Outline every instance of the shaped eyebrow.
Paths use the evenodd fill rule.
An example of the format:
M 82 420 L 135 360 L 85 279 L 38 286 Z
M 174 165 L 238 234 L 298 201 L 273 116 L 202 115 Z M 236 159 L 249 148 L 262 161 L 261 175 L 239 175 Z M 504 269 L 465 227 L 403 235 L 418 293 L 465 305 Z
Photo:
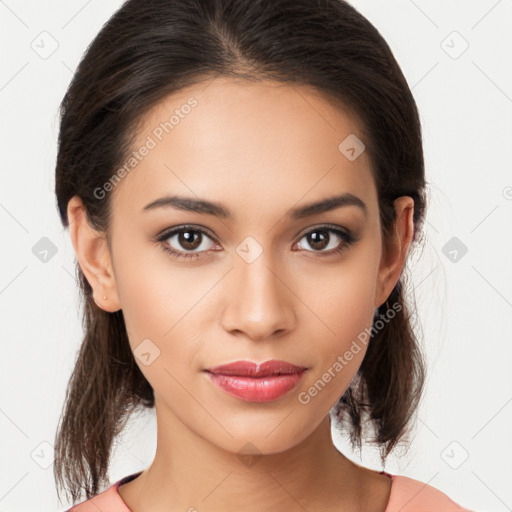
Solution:
M 202 214 L 210 215 L 226 219 L 233 219 L 234 216 L 230 210 L 222 204 L 213 202 L 203 199 L 181 196 L 165 196 L 155 200 L 143 207 L 143 211 L 150 211 L 159 208 L 172 208 Z M 363 210 L 366 217 L 367 215 L 367 206 L 360 198 L 350 193 L 343 193 L 343 194 L 307 204 L 302 206 L 291 209 L 286 213 L 286 217 L 296 220 L 323 213 L 342 207 L 349 206 L 355 206 Z

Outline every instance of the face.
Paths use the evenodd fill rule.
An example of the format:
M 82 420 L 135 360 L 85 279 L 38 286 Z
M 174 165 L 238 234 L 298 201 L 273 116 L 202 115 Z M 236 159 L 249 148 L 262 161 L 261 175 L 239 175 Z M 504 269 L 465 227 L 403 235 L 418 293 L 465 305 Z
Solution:
M 263 453 L 278 452 L 294 446 L 311 434 L 343 394 L 359 368 L 367 348 L 361 335 L 371 327 L 375 308 L 386 300 L 399 275 L 385 266 L 376 189 L 366 151 L 351 160 L 337 146 L 351 134 L 363 139 L 355 119 L 310 89 L 268 82 L 256 84 L 219 78 L 175 93 L 146 114 L 133 149 L 138 155 L 137 163 L 112 190 L 111 252 L 112 286 L 106 295 L 122 309 L 135 360 L 155 392 L 157 413 L 173 425 L 185 428 L 223 448 L 235 452 L 250 441 Z M 205 369 L 241 360 L 258 363 L 271 359 L 281 360 L 306 368 L 292 389 L 266 401 L 240 398 L 215 384 Z M 332 208 L 303 208 L 339 196 L 346 197 Z M 189 199 L 182 202 L 153 202 L 171 196 Z M 218 206 L 195 205 L 199 201 L 213 203 Z

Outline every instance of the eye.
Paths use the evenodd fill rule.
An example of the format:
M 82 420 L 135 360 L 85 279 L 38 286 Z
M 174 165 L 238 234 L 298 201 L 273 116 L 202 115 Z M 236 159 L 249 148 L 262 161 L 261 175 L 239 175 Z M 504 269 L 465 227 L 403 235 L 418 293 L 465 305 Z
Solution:
M 163 250 L 177 259 L 195 260 L 201 257 L 203 253 L 213 250 L 215 251 L 222 250 L 219 245 L 215 245 L 213 237 L 203 228 L 188 226 L 182 226 L 167 231 L 153 238 L 154 242 L 160 244 Z M 307 244 L 314 250 L 307 250 L 307 252 L 315 252 L 322 256 L 327 256 L 340 253 L 345 250 L 358 239 L 353 234 L 340 228 L 341 227 L 330 225 L 324 225 L 315 228 L 304 234 L 296 245 L 301 245 L 301 240 L 305 239 Z M 210 244 L 206 241 L 210 239 Z
M 342 230 L 336 226 L 324 225 L 311 230 L 302 237 L 301 240 L 305 239 L 308 245 L 314 249 L 309 252 L 315 252 L 327 255 L 337 254 L 343 251 L 356 241 L 356 239 L 354 235 L 347 231 Z M 334 232 L 335 237 L 331 236 Z
M 162 248 L 168 253 L 177 258 L 192 259 L 196 259 L 200 257 L 200 253 L 209 251 L 208 243 L 205 242 L 206 239 L 213 240 L 206 231 L 198 227 L 182 226 L 182 227 L 173 229 L 157 236 L 155 241 L 161 244 Z M 186 251 L 193 251 L 191 253 Z

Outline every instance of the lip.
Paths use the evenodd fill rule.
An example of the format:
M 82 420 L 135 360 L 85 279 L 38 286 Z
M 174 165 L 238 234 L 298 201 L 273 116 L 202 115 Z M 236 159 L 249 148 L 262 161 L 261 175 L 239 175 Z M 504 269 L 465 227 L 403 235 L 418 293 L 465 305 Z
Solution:
M 279 360 L 269 360 L 260 364 L 248 361 L 237 361 L 205 370 L 211 382 L 229 394 L 249 402 L 269 402 L 277 400 L 295 388 L 302 378 L 307 368 Z
M 264 377 L 268 376 L 296 374 L 306 369 L 305 367 L 294 365 L 285 361 L 272 359 L 261 363 L 256 363 L 244 360 L 232 362 L 227 364 L 209 368 L 206 371 L 216 374 L 241 376 L 248 377 Z

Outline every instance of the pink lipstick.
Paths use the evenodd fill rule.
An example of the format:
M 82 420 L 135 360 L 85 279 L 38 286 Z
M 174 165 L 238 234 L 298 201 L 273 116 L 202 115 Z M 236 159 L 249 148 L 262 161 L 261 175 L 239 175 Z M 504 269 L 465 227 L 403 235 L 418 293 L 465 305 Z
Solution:
M 228 393 L 248 402 L 269 402 L 277 400 L 297 386 L 307 368 L 279 360 L 269 360 L 259 364 L 248 361 L 236 361 L 231 363 L 210 368 L 205 370 L 213 383 Z

